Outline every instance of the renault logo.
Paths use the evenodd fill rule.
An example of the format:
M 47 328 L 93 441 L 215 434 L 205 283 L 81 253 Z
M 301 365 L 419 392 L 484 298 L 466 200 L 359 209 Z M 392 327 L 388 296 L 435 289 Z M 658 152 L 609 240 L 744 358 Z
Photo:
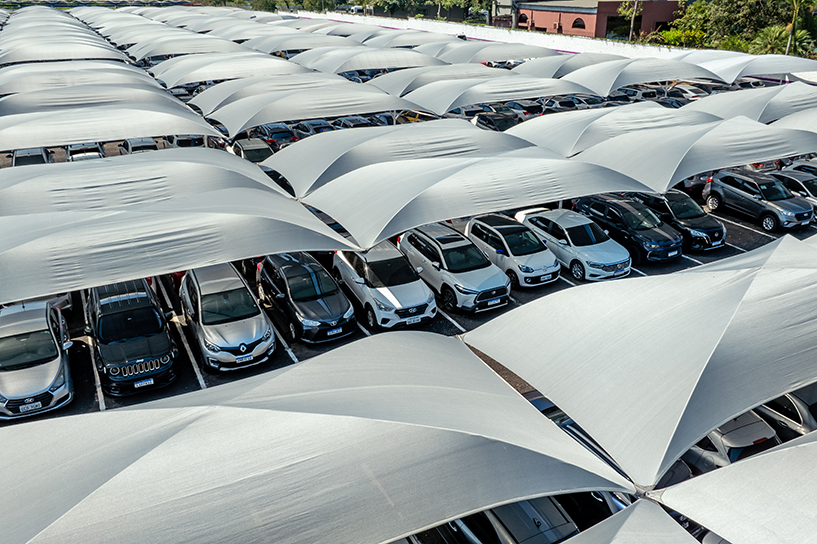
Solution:
M 242 353 L 244 353 L 247 351 L 247 347 L 245 344 L 241 344 L 239 347 L 239 351 Z
M 34 402 L 36 400 L 33 398 L 26 398 L 24 401 L 25 404 L 29 404 Z

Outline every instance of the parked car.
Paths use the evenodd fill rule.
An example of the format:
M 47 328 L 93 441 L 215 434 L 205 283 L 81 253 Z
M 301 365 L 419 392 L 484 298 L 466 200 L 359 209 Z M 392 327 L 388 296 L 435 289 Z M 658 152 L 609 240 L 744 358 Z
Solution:
M 680 109 L 689 102 L 683 99 L 677 98 L 672 98 L 662 97 L 656 99 L 655 102 L 661 105 L 670 109 Z
M 485 104 L 487 105 L 482 105 L 486 112 L 500 113 L 513 118 L 516 123 L 520 122 L 526 118 L 523 112 L 517 109 L 512 108 L 504 104 Z
M 596 195 L 577 199 L 573 209 L 593 219 L 606 233 L 629 251 L 634 265 L 646 261 L 661 262 L 681 257 L 682 251 L 683 237 L 671 227 L 666 224 L 647 207 L 641 203 L 611 195 Z
M 801 170 L 785 168 L 780 171 L 769 172 L 771 176 L 783 183 L 790 192 L 795 195 L 804 198 L 812 205 L 813 209 L 817 210 L 817 178 L 814 174 Z
M 7 306 L 0 309 L 0 419 L 5 420 L 33 415 L 59 408 L 72 401 L 74 394 L 70 372 L 68 350 L 72 345 L 68 335 L 68 327 L 60 312 L 49 302 L 42 301 Z
M 646 86 L 634 85 L 626 86 L 616 90 L 627 96 L 632 101 L 654 100 L 659 97 L 657 91 Z
M 469 105 L 451 109 L 447 113 L 442 116 L 446 118 L 459 118 L 469 120 L 478 114 L 486 112 L 484 108 L 478 105 Z
M 187 323 L 198 343 L 204 369 L 216 371 L 228 371 L 260 364 L 268 360 L 276 348 L 272 324 L 258 305 L 248 285 L 230 263 L 199 268 L 188 271 L 181 283 L 180 299 Z
M 488 258 L 496 266 L 505 272 L 511 283 L 512 288 L 539 286 L 556 281 L 559 277 L 560 265 L 554 254 L 528 227 L 509 217 L 496 214 L 473 217 L 466 225 L 465 234 Z
M 94 142 L 94 143 L 73 144 L 66 147 L 66 161 L 71 162 L 105 157 L 105 153 L 102 145 Z
M 517 124 L 517 119 L 505 113 L 484 112 L 478 114 L 471 118 L 472 124 L 481 128 L 501 132 L 513 127 Z
M 332 126 L 337 129 L 358 128 L 369 127 L 376 126 L 371 121 L 365 118 L 357 116 L 350 116 L 337 119 L 331 122 Z
M 437 310 L 434 294 L 418 275 L 421 269 L 415 269 L 401 252 L 391 242 L 385 241 L 364 252 L 338 251 L 334 253 L 333 266 L 333 273 L 347 288 L 358 301 L 364 312 L 366 323 L 370 330 L 416 324 L 431 320 L 436 316 Z
M 774 430 L 752 410 L 751 410 L 727 422 L 704 437 L 681 457 L 697 474 L 708 472 L 769 449 L 781 443 Z
M 705 212 L 694 200 L 684 193 L 675 189 L 671 189 L 664 195 L 645 193 L 625 193 L 627 197 L 644 204 L 656 213 L 662 220 L 681 233 L 684 239 L 683 251 L 696 250 L 707 250 L 723 247 L 726 235 L 726 228 L 720 221 Z
M 88 326 L 85 332 L 93 338 L 96 365 L 103 391 L 110 396 L 120 396 L 167 385 L 176 378 L 174 360 L 178 354 L 178 350 L 169 333 L 167 322 L 168 316 L 163 313 L 157 297 L 145 278 L 91 289 L 84 309 Z
M 568 97 L 562 97 L 558 98 L 544 99 L 542 101 L 544 108 L 549 108 L 558 111 L 570 111 L 580 109 L 589 109 L 588 105 L 572 99 Z
M 817 384 L 813 384 L 774 399 L 756 408 L 756 412 L 775 429 L 778 435 L 784 442 L 813 431 L 817 429 Z
M 271 255 L 267 257 L 259 264 L 256 277 L 259 299 L 274 308 L 287 324 L 288 335 L 291 340 L 299 340 L 312 343 L 332 340 L 350 335 L 358 329 L 353 306 L 333 278 L 313 257 L 306 253 L 293 252 Z
M 817 177 L 817 161 L 811 160 L 806 160 L 800 159 L 794 161 L 783 170 L 791 170 L 803 172 L 810 174 L 813 176 Z
M 203 135 L 170 135 L 165 137 L 165 140 L 170 147 L 205 147 L 205 140 Z
M 11 166 L 19 166 L 40 164 L 44 164 L 53 162 L 53 154 L 44 148 L 32 148 L 13 151 L 9 158 L 11 158 Z
M 601 280 L 627 276 L 630 272 L 630 254 L 625 248 L 611 238 L 592 220 L 578 213 L 565 209 L 549 210 L 545 208 L 534 208 L 518 212 L 515 217 L 517 221 L 527 226 L 546 243 L 561 264 L 566 267 L 576 280 Z
M 517 100 L 515 101 L 506 102 L 505 105 L 519 112 L 521 112 L 522 120 L 526 120 L 532 118 L 540 116 L 544 113 L 544 106 L 539 102 L 532 100 Z
M 708 96 L 708 93 L 702 89 L 696 86 L 687 84 L 676 84 L 666 92 L 666 98 L 674 98 L 689 101 L 694 101 L 704 97 Z
M 372 115 L 365 117 L 370 121 L 376 126 L 389 126 L 397 124 L 397 120 L 398 116 L 394 114 L 390 113 L 381 113 Z
M 607 100 L 605 104 L 617 103 L 620 104 L 626 104 L 631 102 L 630 96 L 619 90 L 613 91 L 606 97 Z
M 251 131 L 251 137 L 260 138 L 276 151 L 281 149 L 295 142 L 300 138 L 285 124 L 280 123 L 278 124 L 270 124 L 260 125 Z
M 723 206 L 746 214 L 757 220 L 765 231 L 772 232 L 780 227 L 789 228 L 808 225 L 814 217 L 814 211 L 811 204 L 802 197 L 796 197 L 778 180 L 762 172 L 755 172 L 745 169 L 720 171 L 709 179 L 703 190 L 703 196 L 710 210 L 714 211 Z
M 292 129 L 297 137 L 302 139 L 315 134 L 334 130 L 334 127 L 325 120 L 308 120 L 294 125 Z
M 440 224 L 432 224 L 413 229 L 398 237 L 398 247 L 405 254 L 412 266 L 417 267 L 422 278 L 441 298 L 443 308 L 448 311 L 456 309 L 471 312 L 477 312 L 504 306 L 509 303 L 510 281 L 501 269 L 492 264 L 483 253 L 466 237 L 450 227 Z
M 258 138 L 239 139 L 231 146 L 227 146 L 227 151 L 235 155 L 254 163 L 260 163 L 272 156 L 273 151 L 265 141 Z
M 124 155 L 158 150 L 158 145 L 153 138 L 137 138 L 123 141 L 123 143 L 119 146 L 120 154 Z

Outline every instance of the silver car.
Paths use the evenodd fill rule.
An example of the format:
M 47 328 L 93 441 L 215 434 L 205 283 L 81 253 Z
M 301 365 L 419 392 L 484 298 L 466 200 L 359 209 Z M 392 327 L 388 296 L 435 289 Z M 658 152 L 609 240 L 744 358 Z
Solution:
M 610 238 L 592 219 L 567 209 L 549 210 L 545 208 L 534 208 L 518 212 L 515 216 L 516 220 L 532 229 L 535 234 L 541 238 L 555 255 L 558 261 L 568 269 L 576 280 L 603 280 L 627 276 L 630 272 L 631 265 L 629 252 L 622 246 Z
M 787 441 L 809 433 L 817 429 L 817 419 L 815 415 L 817 411 L 817 384 L 812 384 L 794 392 L 786 394 L 754 409 L 757 413 L 774 427 L 782 440 Z
M 246 283 L 231 264 L 220 264 L 188 271 L 181 283 L 180 296 L 182 307 L 189 325 L 200 347 L 205 368 L 220 371 L 232 370 L 262 363 L 268 360 L 275 349 L 275 339 L 271 321 L 260 308 Z
M 74 395 L 69 366 L 68 351 L 72 344 L 68 339 L 67 326 L 60 312 L 50 302 L 31 302 L 0 308 L 0 419 L 12 419 L 32 415 L 62 407 L 70 402 Z

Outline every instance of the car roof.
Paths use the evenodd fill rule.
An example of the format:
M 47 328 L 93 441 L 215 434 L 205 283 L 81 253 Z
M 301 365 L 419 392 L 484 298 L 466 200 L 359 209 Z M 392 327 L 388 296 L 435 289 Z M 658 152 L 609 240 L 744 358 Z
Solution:
M 599 195 L 593 195 L 593 198 L 600 199 L 609 204 L 612 204 L 630 210 L 639 210 L 648 208 L 644 204 L 621 196 L 610 194 L 603 194 Z
M 416 230 L 436 241 L 442 247 L 453 247 L 465 244 L 470 244 L 470 241 L 463 235 L 448 225 L 444 225 L 439 223 L 434 223 L 415 228 Z
M 0 308 L 0 337 L 5 337 L 48 328 L 46 309 L 49 304 L 45 301 L 38 301 L 29 303 L 20 303 Z
M 512 226 L 517 227 L 521 225 L 520 223 L 509 217 L 498 214 L 485 214 L 487 215 L 477 216 L 472 220 L 480 222 L 492 227 L 507 227 Z
M 783 170 L 774 173 L 787 176 L 800 181 L 803 181 L 815 179 L 814 175 L 807 172 L 796 170 Z
M 202 296 L 210 294 L 228 291 L 244 287 L 244 284 L 237 272 L 230 263 L 224 263 L 195 269 L 191 271 L 197 282 Z
M 567 228 L 584 225 L 592 223 L 591 219 L 583 215 L 568 209 L 556 209 L 539 212 L 531 215 L 540 215 L 555 222 L 560 226 L 564 228 Z
M 251 138 L 239 140 L 235 143 L 242 149 L 253 149 L 268 148 L 269 146 L 262 140 L 258 138 Z
M 738 168 L 732 169 L 724 170 L 718 174 L 731 175 L 736 175 L 748 178 L 754 181 L 774 181 L 774 179 L 768 174 L 764 172 L 751 170 L 747 168 Z
M 375 262 L 393 259 L 403 257 L 403 253 L 398 250 L 390 241 L 386 240 L 361 253 L 364 259 L 368 262 Z
M 313 120 L 308 120 L 303 122 L 303 124 L 312 125 L 327 125 L 331 126 L 326 120 L 320 119 L 315 119 Z
M 281 129 L 290 130 L 290 129 L 286 124 L 280 123 L 273 123 L 271 124 L 265 124 L 264 126 L 268 128 Z
M 15 150 L 14 153 L 15 156 L 22 156 L 41 155 L 45 152 L 45 148 L 28 148 L 30 149 Z
M 270 255 L 267 258 L 287 276 L 302 275 L 302 271 L 308 267 L 312 268 L 317 267 L 322 268 L 320 264 L 310 255 L 304 252 L 287 252 L 283 253 Z
M 148 292 L 150 288 L 144 279 L 122 282 L 108 285 L 95 288 L 99 300 L 100 308 L 104 313 L 143 307 L 153 306 L 153 302 Z
M 155 140 L 152 138 L 135 138 L 126 140 L 132 145 L 157 145 Z

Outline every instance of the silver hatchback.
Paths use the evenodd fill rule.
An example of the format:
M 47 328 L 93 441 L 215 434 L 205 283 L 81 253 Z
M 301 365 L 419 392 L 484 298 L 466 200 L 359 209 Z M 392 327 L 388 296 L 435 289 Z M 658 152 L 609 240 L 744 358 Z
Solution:
M 231 264 L 221 264 L 188 271 L 181 283 L 180 294 L 181 303 L 188 324 L 199 344 L 205 368 L 220 371 L 232 370 L 262 363 L 268 360 L 275 349 L 275 339 L 271 321 L 261 309 L 246 283 Z
M 67 326 L 59 311 L 50 302 L 32 302 L 0 308 L 0 419 L 12 419 L 32 415 L 62 407 L 70 402 L 74 395 L 67 351 L 72 345 L 68 339 Z

